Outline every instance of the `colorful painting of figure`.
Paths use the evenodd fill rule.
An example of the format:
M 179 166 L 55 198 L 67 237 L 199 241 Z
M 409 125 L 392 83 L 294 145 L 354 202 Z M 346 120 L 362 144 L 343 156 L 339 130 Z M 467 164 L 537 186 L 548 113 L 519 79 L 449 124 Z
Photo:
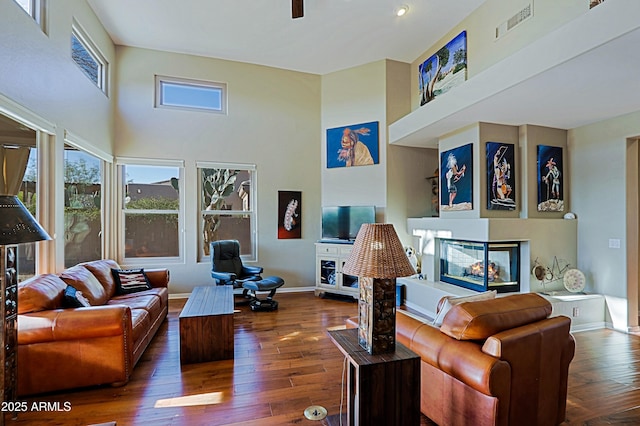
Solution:
M 278 191 L 278 239 L 301 239 L 302 219 L 302 214 L 301 191 Z
M 494 142 L 486 142 L 486 149 L 487 181 L 487 209 L 492 210 L 507 210 L 512 211 L 516 209 L 515 161 L 515 148 L 513 144 Z
M 538 211 L 557 212 L 564 211 L 563 180 L 563 152 L 562 147 L 538 145 L 537 149 L 538 197 Z
M 467 77 L 467 36 L 466 31 L 463 31 L 419 66 L 418 72 L 420 100 L 421 106 L 433 100 L 437 96 L 446 92 L 465 81 Z
M 441 184 L 440 197 L 440 211 L 448 211 L 473 210 L 473 180 L 472 143 L 440 153 L 440 180 Z
M 365 123 L 335 128 L 327 129 L 326 133 L 327 155 L 327 168 L 347 167 L 358 166 L 371 165 L 379 163 L 379 122 Z

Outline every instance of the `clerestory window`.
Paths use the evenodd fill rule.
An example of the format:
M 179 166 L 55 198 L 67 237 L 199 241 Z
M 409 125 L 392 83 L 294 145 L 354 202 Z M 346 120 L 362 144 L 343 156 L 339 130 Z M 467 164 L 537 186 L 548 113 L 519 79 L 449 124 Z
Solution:
M 155 76 L 155 108 L 162 108 L 186 109 L 226 114 L 227 110 L 226 101 L 226 84 L 221 83 L 162 76 Z
M 83 73 L 100 89 L 106 94 L 107 92 L 107 76 L 108 64 L 105 58 L 99 51 L 95 45 L 76 23 L 73 24 L 71 36 L 71 55 L 72 59 L 78 66 Z

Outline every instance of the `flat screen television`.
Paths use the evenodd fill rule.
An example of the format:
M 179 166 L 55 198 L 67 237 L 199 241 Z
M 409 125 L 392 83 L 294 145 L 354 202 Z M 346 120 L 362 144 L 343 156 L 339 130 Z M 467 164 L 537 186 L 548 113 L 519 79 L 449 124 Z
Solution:
M 322 207 L 322 239 L 354 240 L 362 224 L 367 223 L 375 223 L 375 206 L 335 206 L 331 207 Z

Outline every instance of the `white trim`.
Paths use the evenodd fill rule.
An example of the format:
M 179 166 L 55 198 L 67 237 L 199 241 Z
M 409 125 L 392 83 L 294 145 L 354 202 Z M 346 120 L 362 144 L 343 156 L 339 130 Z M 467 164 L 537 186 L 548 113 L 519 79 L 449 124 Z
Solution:
M 34 130 L 43 132 L 54 136 L 56 132 L 56 125 L 33 112 L 27 108 L 17 103 L 4 95 L 0 94 L 0 113 Z
M 64 141 L 68 144 L 74 147 L 82 150 L 100 159 L 109 163 L 113 163 L 114 159 L 113 155 L 109 154 L 103 150 L 99 149 L 94 146 L 89 142 L 68 130 L 66 128 L 64 131 Z
M 117 165 L 130 165 L 151 166 L 172 167 L 176 167 L 185 168 L 185 160 L 163 159 L 135 158 L 136 157 L 116 157 L 115 161 Z
M 205 168 L 209 169 L 216 168 L 233 169 L 237 169 L 253 171 L 257 171 L 257 166 L 254 164 L 229 163 L 218 162 L 196 161 L 196 168 Z

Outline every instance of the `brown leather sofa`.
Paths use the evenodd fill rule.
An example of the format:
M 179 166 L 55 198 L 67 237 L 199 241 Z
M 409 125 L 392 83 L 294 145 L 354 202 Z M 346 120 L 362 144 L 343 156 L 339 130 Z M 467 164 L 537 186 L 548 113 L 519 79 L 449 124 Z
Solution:
M 80 264 L 67 269 L 60 274 L 45 274 L 34 277 L 18 284 L 18 394 L 22 396 L 74 388 L 105 384 L 122 385 L 128 381 L 134 367 L 166 317 L 168 310 L 168 293 L 169 271 L 165 269 L 144 270 L 152 288 L 135 293 L 116 295 L 116 284 L 111 270 L 121 268 L 114 260 L 101 260 Z M 68 284 L 81 292 L 92 306 L 75 308 L 63 308 L 64 294 Z
M 575 351 L 575 343 L 570 331 L 570 318 L 563 316 L 550 317 L 552 308 L 549 302 L 535 293 L 511 295 L 488 300 L 461 303 L 453 306 L 444 317 L 442 326 L 438 328 L 402 311 L 396 311 L 396 340 L 421 356 L 421 412 L 439 425 L 537 425 L 544 426 L 560 424 L 565 420 L 568 370 Z M 347 320 L 347 327 L 357 327 L 357 318 Z

